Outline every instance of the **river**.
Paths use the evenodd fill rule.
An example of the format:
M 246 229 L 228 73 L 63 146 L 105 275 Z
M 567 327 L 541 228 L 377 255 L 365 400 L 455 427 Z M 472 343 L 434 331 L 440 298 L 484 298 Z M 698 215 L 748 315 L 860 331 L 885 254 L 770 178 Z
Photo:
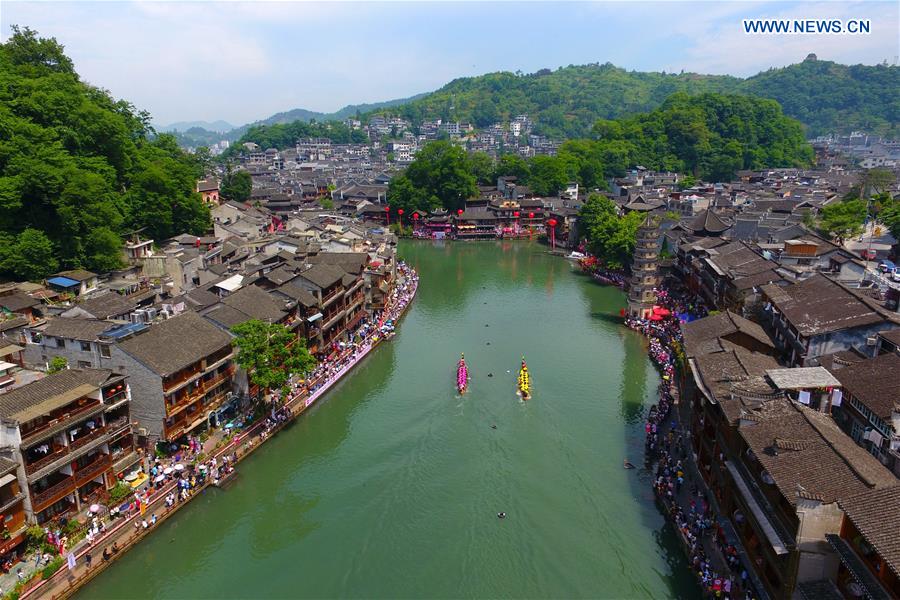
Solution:
M 381 346 L 313 409 L 239 465 L 239 481 L 227 490 L 209 489 L 79 593 L 81 598 L 486 598 L 648 598 L 699 597 L 673 533 L 654 504 L 648 472 L 622 469 L 624 457 L 641 464 L 644 417 L 659 379 L 648 360 L 640 337 L 609 319 L 625 304 L 621 291 L 596 285 L 539 245 L 522 242 L 430 243 L 402 242 L 400 255 L 420 272 L 420 289 L 394 340 Z M 524 353 L 532 373 L 533 399 L 523 403 L 515 394 L 515 372 Z M 460 398 L 455 391 L 455 363 L 464 351 L 473 377 L 468 393 Z

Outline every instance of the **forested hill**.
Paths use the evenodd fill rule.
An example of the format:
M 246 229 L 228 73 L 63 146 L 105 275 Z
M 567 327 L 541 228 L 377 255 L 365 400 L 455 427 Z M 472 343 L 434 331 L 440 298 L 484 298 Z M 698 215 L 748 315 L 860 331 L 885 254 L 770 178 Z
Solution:
M 480 128 L 525 112 L 535 119 L 538 132 L 556 139 L 586 137 L 597 118 L 609 119 L 654 110 L 673 92 L 683 91 L 692 94 L 711 92 L 740 93 L 775 99 L 784 106 L 785 113 L 807 125 L 806 135 L 813 136 L 831 132 L 858 129 L 895 137 L 900 103 L 896 98 L 896 90 L 900 88 L 900 68 L 893 66 L 846 66 L 827 61 L 808 60 L 785 68 L 769 70 L 747 79 L 687 73 L 677 74 L 627 71 L 609 64 L 564 67 L 553 71 L 547 69 L 525 75 L 502 72 L 454 80 L 434 93 L 405 104 L 376 112 L 400 115 L 416 123 L 435 118 L 472 123 Z
M 184 232 L 203 234 L 210 223 L 209 212 L 193 189 L 202 169 L 198 161 L 180 150 L 172 136 L 164 135 L 149 139 L 149 115 L 81 81 L 61 46 L 53 39 L 40 39 L 32 30 L 13 28 L 13 35 L 0 48 L 0 246 L 0 277 L 37 280 L 62 268 L 82 267 L 99 273 L 121 266 L 122 235 L 143 227 L 145 236 L 160 240 Z

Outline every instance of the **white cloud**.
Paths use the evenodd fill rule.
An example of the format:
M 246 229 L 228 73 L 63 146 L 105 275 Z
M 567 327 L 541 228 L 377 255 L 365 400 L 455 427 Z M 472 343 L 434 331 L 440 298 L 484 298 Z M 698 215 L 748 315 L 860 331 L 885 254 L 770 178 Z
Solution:
M 771 67 L 780 67 L 801 61 L 809 53 L 816 53 L 819 58 L 850 64 L 861 62 L 871 64 L 885 60 L 892 61 L 897 53 L 898 4 L 882 2 L 859 2 L 853 3 L 820 2 L 799 4 L 787 8 L 770 5 L 771 10 L 759 10 L 758 6 L 752 11 L 731 13 L 730 18 L 720 21 L 708 21 L 705 29 L 694 33 L 692 42 L 678 62 L 670 65 L 669 69 L 683 68 L 702 72 L 748 76 Z M 743 33 L 742 19 L 750 17 L 789 19 L 872 19 L 872 32 L 868 35 L 813 35 L 803 34 L 781 35 L 750 35 Z
M 26 25 L 63 43 L 83 78 L 152 112 L 157 123 L 198 119 L 226 119 L 237 124 L 263 118 L 273 113 L 299 107 L 328 112 L 349 104 L 386 100 L 432 90 L 457 77 L 499 70 L 532 71 L 542 67 L 610 61 L 630 69 L 747 74 L 801 60 L 809 52 L 841 62 L 877 62 L 897 54 L 897 3 L 859 3 L 663 2 L 543 3 L 485 2 L 439 3 L 413 2 L 13 2 L 3 1 L 0 20 L 5 38 L 11 23 Z M 789 16 L 836 16 L 847 18 L 869 15 L 875 27 L 871 36 L 746 36 L 739 29 L 741 19 L 750 16 L 778 17 L 789 12 Z

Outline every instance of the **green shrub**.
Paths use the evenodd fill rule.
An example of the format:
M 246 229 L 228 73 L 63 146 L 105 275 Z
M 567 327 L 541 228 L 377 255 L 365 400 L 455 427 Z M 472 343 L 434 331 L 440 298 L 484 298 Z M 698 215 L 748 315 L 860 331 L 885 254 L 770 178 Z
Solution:
M 26 552 L 32 552 L 36 550 L 42 549 L 46 541 L 46 534 L 43 528 L 38 525 L 32 525 L 27 528 L 25 533 L 26 547 Z
M 42 572 L 42 576 L 45 580 L 50 578 L 61 568 L 64 563 L 64 559 L 60 556 L 58 556 L 45 566 Z
M 110 504 L 114 505 L 123 501 L 131 495 L 133 490 L 128 482 L 120 481 L 108 492 L 110 501 Z

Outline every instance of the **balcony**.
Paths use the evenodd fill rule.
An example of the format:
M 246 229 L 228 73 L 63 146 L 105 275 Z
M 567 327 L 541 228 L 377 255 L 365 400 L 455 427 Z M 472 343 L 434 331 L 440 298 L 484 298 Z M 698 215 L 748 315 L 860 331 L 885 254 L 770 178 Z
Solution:
M 105 435 L 108 430 L 106 426 L 96 428 L 89 433 L 78 438 L 69 444 L 69 450 L 74 451 L 80 448 L 84 447 L 90 443 L 99 439 Z
M 27 432 L 23 432 L 22 439 L 22 447 L 28 447 L 68 427 L 72 420 L 77 417 L 87 417 L 92 412 L 100 412 L 100 409 L 105 408 L 99 400 L 94 400 L 86 405 L 70 410 L 58 417 L 41 425 L 34 429 Z
M 168 393 L 188 382 L 203 371 L 198 366 L 182 374 L 180 374 L 176 377 L 166 378 L 163 384 L 164 393 Z
M 74 491 L 76 486 L 74 478 L 70 477 L 66 477 L 61 481 L 42 491 L 37 493 L 32 493 L 32 503 L 34 512 L 39 512 L 54 501 Z
M 36 461 L 25 465 L 25 472 L 29 475 L 43 468 L 69 453 L 69 448 L 62 445 L 59 449 Z
M 96 477 L 100 474 L 111 468 L 112 464 L 111 457 L 106 454 L 101 454 L 99 458 L 79 469 L 75 473 L 75 478 L 78 486 L 80 486 Z
M 115 419 L 115 420 L 108 422 L 106 427 L 110 434 L 110 440 L 126 431 L 130 431 L 131 425 L 127 414 Z

